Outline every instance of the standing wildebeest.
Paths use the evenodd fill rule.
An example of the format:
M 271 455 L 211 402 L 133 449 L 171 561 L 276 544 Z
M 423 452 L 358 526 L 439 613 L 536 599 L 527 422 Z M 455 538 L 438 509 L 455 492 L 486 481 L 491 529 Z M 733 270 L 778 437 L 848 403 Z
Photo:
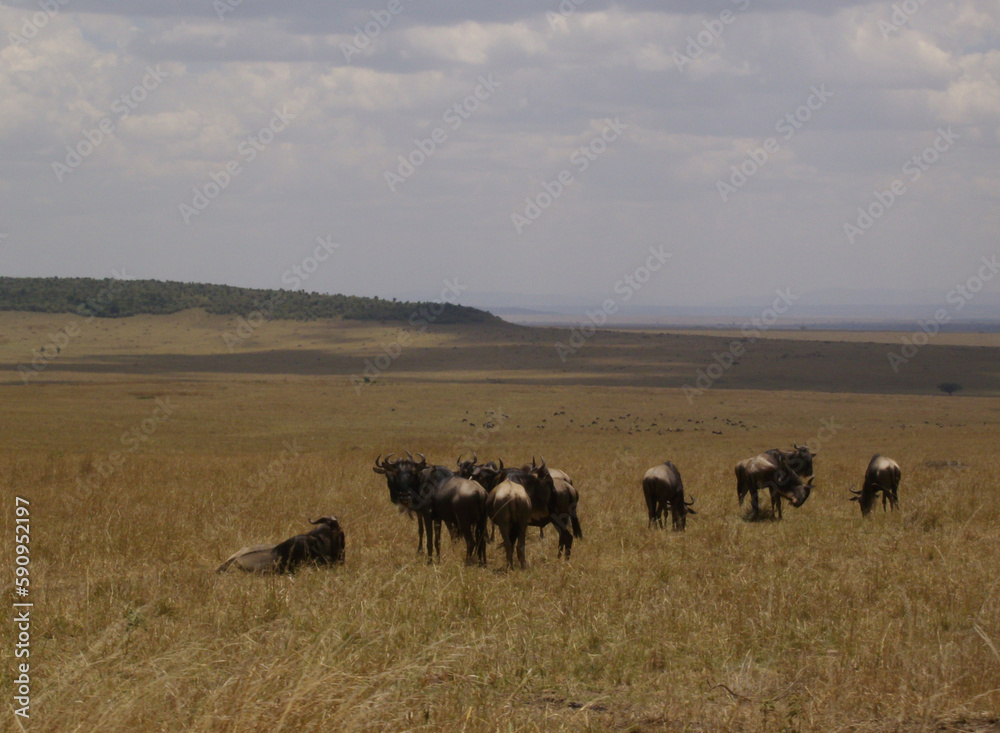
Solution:
M 577 514 L 577 508 L 579 501 L 579 494 L 568 474 L 558 469 L 548 469 L 553 485 L 550 499 L 548 521 L 555 525 L 559 534 L 559 548 L 557 557 L 563 556 L 569 560 L 574 537 L 582 540 L 582 532 Z
M 217 572 L 224 572 L 232 567 L 249 572 L 266 573 L 292 573 L 301 565 L 307 563 L 322 565 L 338 563 L 343 564 L 345 557 L 345 537 L 336 517 L 326 516 L 316 520 L 309 520 L 311 524 L 319 526 L 307 533 L 294 536 L 277 545 L 258 545 L 244 548 L 234 554 L 218 567 Z
M 532 496 L 544 497 L 546 501 L 550 498 L 553 488 L 552 479 L 543 461 L 542 466 L 526 466 L 519 469 L 504 469 L 499 477 L 499 482 L 489 493 L 487 500 L 487 511 L 490 518 L 500 531 L 506 554 L 507 568 L 512 568 L 515 545 L 521 569 L 526 567 L 525 554 L 525 543 L 527 526 L 532 521 L 533 509 Z
M 802 477 L 790 467 L 782 451 L 764 452 L 753 458 L 739 462 L 736 466 L 737 488 L 741 505 L 744 494 L 751 493 L 752 519 L 759 518 L 758 490 L 766 487 L 770 493 L 773 517 L 782 518 L 781 498 L 785 498 L 796 508 L 802 505 L 808 498 L 813 487 L 811 475 L 807 483 L 802 483 Z
M 474 481 L 457 476 L 444 466 L 433 466 L 422 471 L 420 487 L 417 494 L 408 498 L 409 506 L 424 524 L 428 534 L 427 548 L 429 561 L 433 561 L 433 550 L 440 556 L 441 522 L 456 527 L 466 541 L 467 555 L 466 560 L 470 563 L 475 555 L 481 565 L 486 565 L 485 534 L 487 518 L 486 507 L 487 491 Z
M 648 511 L 650 528 L 655 523 L 663 528 L 662 514 L 668 507 L 671 513 L 673 530 L 683 531 L 686 526 L 686 515 L 697 513 L 691 507 L 694 502 L 694 497 L 689 501 L 685 501 L 682 479 L 675 465 L 669 462 L 653 467 L 646 472 L 642 481 L 642 487 Z
M 421 473 L 427 466 L 426 459 L 422 454 L 418 453 L 421 458 L 421 462 L 416 462 L 407 450 L 408 459 L 399 458 L 394 461 L 391 460 L 393 454 L 389 454 L 385 460 L 380 462 L 381 453 L 376 459 L 373 471 L 386 477 L 392 503 L 400 506 L 400 511 L 407 511 L 412 517 L 412 510 L 405 501 L 419 491 L 421 480 Z M 418 516 L 418 553 L 423 550 L 424 525 Z
M 863 487 L 861 491 L 850 489 L 853 494 L 852 501 L 858 501 L 863 515 L 867 516 L 873 508 L 878 492 L 882 493 L 883 510 L 886 511 L 886 502 L 894 510 L 898 505 L 898 488 L 901 474 L 899 466 L 893 459 L 875 454 L 870 461 L 865 474 Z

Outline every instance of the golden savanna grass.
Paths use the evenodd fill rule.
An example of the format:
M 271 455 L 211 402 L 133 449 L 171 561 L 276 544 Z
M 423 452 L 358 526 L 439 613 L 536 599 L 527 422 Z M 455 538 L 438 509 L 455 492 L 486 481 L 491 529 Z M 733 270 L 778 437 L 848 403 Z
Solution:
M 0 387 L 0 482 L 4 499 L 3 556 L 12 557 L 14 495 L 31 500 L 32 719 L 24 728 L 37 731 L 527 730 L 864 731 L 1000 731 L 1000 410 L 996 347 L 930 345 L 893 381 L 880 344 L 768 341 L 758 345 L 720 384 L 689 404 L 677 387 L 710 362 L 718 338 L 637 334 L 598 336 L 563 366 L 551 343 L 566 332 L 442 329 L 420 335 L 379 380 L 355 390 L 350 379 L 399 327 L 266 323 L 233 355 L 218 336 L 233 322 L 197 314 L 92 322 L 26 386 L 14 370 L 67 316 L 0 316 L 0 359 L 9 377 Z M 528 570 L 503 573 L 501 549 L 490 546 L 488 569 L 463 566 L 464 548 L 444 540 L 440 564 L 416 555 L 416 524 L 391 506 L 384 481 L 370 470 L 376 453 L 411 449 L 447 465 L 471 450 L 512 463 L 540 456 L 571 474 L 580 490 L 583 533 L 568 563 L 556 560 L 556 533 L 529 531 Z M 816 490 L 802 509 L 786 508 L 784 521 L 747 522 L 737 504 L 732 465 L 756 451 L 793 442 L 820 442 Z M 337 514 L 347 534 L 346 565 L 274 578 L 214 574 L 217 564 L 240 546 L 279 539 L 307 530 L 307 517 Z M 685 533 L 649 530 L 639 484 L 644 469 L 668 459 L 678 466 L 697 509 Z M 903 470 L 900 511 L 863 518 L 848 494 L 875 451 L 896 458 Z M 961 397 L 935 394 L 934 383 L 950 378 L 967 386 Z M 7 693 L 2 729 L 18 730 Z M 4 691 L 12 689 L 11 660 L 0 671 Z M 0 643 L 12 650 L 11 624 L 3 625 Z M 823 367 L 800 380 L 793 377 L 801 366 Z M 886 385 L 889 395 L 866 393 L 868 384 Z M 149 439 L 129 441 L 145 423 Z

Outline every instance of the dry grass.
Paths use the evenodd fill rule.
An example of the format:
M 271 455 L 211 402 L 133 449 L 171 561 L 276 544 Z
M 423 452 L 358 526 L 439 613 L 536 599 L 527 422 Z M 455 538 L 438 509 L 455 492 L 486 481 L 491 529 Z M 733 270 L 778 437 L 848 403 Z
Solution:
M 204 373 L 98 376 L 65 371 L 29 387 L 2 386 L 0 477 L 3 496 L 26 495 L 32 500 L 33 730 L 398 730 L 995 731 L 1000 729 L 1000 473 L 994 453 L 1000 441 L 1000 401 L 990 397 L 879 396 L 714 389 L 691 405 L 674 389 L 516 384 L 437 384 L 414 376 L 367 386 L 360 398 L 342 377 Z M 556 561 L 556 537 L 530 532 L 527 572 L 500 573 L 502 553 L 491 546 L 489 569 L 464 567 L 459 545 L 443 547 L 443 562 L 430 566 L 415 553 L 415 524 L 391 508 L 385 486 L 369 468 L 376 452 L 409 448 L 446 463 L 471 448 L 512 461 L 540 453 L 573 476 L 580 488 L 583 531 L 570 563 Z M 732 463 L 758 449 L 812 439 L 830 417 L 838 428 L 817 459 L 819 489 L 800 510 L 786 509 L 784 522 L 747 523 L 736 504 Z M 214 566 L 238 547 L 303 531 L 307 516 L 337 513 L 348 535 L 346 566 L 277 578 L 215 575 Z M 648 530 L 638 481 L 646 467 L 669 458 L 678 465 L 699 511 L 683 534 Z M 901 511 L 864 520 L 846 495 L 876 449 L 902 465 Z M 121 435 L 153 414 L 157 398 L 172 400 L 175 412 L 108 477 L 99 475 Z M 6 499 L 2 552 L 10 557 L 12 500 Z M 9 666 L 0 671 L 3 690 L 11 688 Z M 492 410 L 495 428 L 476 434 Z M 0 643 L 10 649 L 10 625 L 3 626 Z

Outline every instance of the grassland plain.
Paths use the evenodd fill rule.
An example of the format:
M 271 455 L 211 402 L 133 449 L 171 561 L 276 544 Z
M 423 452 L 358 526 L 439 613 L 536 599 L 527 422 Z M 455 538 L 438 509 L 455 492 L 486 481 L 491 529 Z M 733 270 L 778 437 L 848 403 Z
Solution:
M 218 337 L 233 321 L 191 313 L 91 322 L 25 386 L 16 369 L 67 316 L 0 314 L 0 365 L 9 377 L 0 387 L 0 483 L 5 504 L 2 552 L 12 557 L 13 496 L 27 496 L 32 505 L 32 730 L 395 730 L 1000 731 L 1000 374 L 996 348 L 929 345 L 891 382 L 879 344 L 766 342 L 731 370 L 726 381 L 690 403 L 677 388 L 725 342 L 716 337 L 602 334 L 561 365 L 552 344 L 564 331 L 436 329 L 418 336 L 379 379 L 356 390 L 350 379 L 398 333 L 399 326 L 266 322 L 233 354 Z M 491 546 L 487 570 L 462 565 L 463 549 L 444 543 L 441 562 L 430 566 L 416 552 L 415 524 L 390 506 L 384 482 L 370 470 L 376 453 L 407 448 L 449 464 L 463 451 L 513 462 L 539 455 L 571 474 L 580 489 L 583 532 L 569 563 L 557 561 L 555 536 L 530 534 L 527 571 L 501 573 L 501 552 Z M 732 465 L 758 450 L 794 441 L 819 445 L 816 492 L 781 522 L 746 522 L 736 500 Z M 348 534 L 346 566 L 276 578 L 214 574 L 214 567 L 234 549 L 303 531 L 307 517 L 336 513 Z M 683 534 L 649 530 L 639 484 L 644 469 L 669 458 L 678 465 L 698 511 Z M 900 511 L 863 518 L 847 493 L 876 451 L 895 457 L 903 469 Z M 935 394 L 934 384 L 952 377 L 966 386 L 963 397 Z M 19 728 L 7 697 L 3 729 Z M 12 689 L 11 663 L 0 668 L 3 690 Z M 14 648 L 10 623 L 0 630 L 4 649 Z M 797 380 L 801 365 L 823 368 Z

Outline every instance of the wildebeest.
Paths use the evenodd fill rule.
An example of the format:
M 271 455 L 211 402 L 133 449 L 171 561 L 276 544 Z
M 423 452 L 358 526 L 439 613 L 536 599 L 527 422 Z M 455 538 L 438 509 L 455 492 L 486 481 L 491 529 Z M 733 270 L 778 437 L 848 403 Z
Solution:
M 803 483 L 802 476 L 790 467 L 784 452 L 775 449 L 738 463 L 735 468 L 738 495 L 741 505 L 745 494 L 750 493 L 752 511 L 751 518 L 759 518 L 758 490 L 765 487 L 769 490 L 773 515 L 778 519 L 782 518 L 782 498 L 786 499 L 796 508 L 802 505 L 808 498 L 813 487 L 813 478 L 810 474 L 808 482 Z M 811 457 L 808 464 L 811 469 Z
M 886 502 L 894 510 L 898 505 L 898 490 L 901 474 L 899 466 L 893 459 L 876 454 L 871 459 L 865 473 L 863 488 L 859 491 L 850 489 L 853 494 L 852 501 L 858 501 L 863 515 L 867 516 L 874 507 L 878 492 L 882 493 L 883 510 L 886 511 Z
M 813 463 L 813 459 L 818 455 L 819 451 L 812 452 L 808 445 L 803 446 L 793 443 L 793 450 L 783 450 L 774 448 L 764 452 L 776 459 L 783 458 L 788 468 L 798 475 L 801 479 L 806 480 L 811 476 L 815 476 Z
M 525 544 L 527 525 L 532 521 L 533 507 L 533 496 L 549 501 L 553 488 L 552 479 L 544 463 L 540 466 L 526 466 L 516 469 L 504 469 L 499 476 L 499 482 L 489 493 L 487 499 L 487 511 L 490 518 L 500 531 L 506 554 L 507 568 L 513 568 L 513 554 L 516 546 L 519 563 L 522 568 L 526 567 L 525 552 Z
M 540 533 L 544 533 L 544 527 L 550 523 L 556 526 L 559 536 L 558 557 L 569 559 L 574 538 L 582 539 L 582 532 L 577 513 L 579 494 L 568 474 L 557 469 L 545 468 L 544 472 L 533 460 L 532 466 L 521 470 L 533 471 L 541 478 L 539 488 L 528 490 L 533 508 L 532 517 L 528 524 L 540 527 Z M 499 483 L 504 470 L 503 460 L 479 464 L 475 453 L 472 459 L 463 461 L 460 455 L 458 460 L 459 474 L 479 482 L 488 492 Z M 550 478 L 552 483 L 551 489 L 547 488 Z M 490 542 L 494 541 L 491 534 Z
M 218 567 L 217 572 L 222 572 L 234 568 L 248 572 L 265 573 L 292 573 L 300 566 L 307 563 L 324 565 L 344 562 L 346 543 L 344 533 L 336 517 L 326 516 L 316 520 L 309 520 L 311 524 L 319 526 L 307 533 L 296 535 L 277 545 L 259 545 L 243 548 L 234 554 Z
M 429 561 L 434 557 L 431 550 L 435 549 L 440 559 L 440 539 L 442 522 L 455 527 L 466 542 L 467 562 L 471 562 L 475 555 L 481 565 L 486 565 L 485 534 L 487 518 L 486 507 L 487 491 L 475 481 L 458 476 L 444 466 L 433 466 L 422 470 L 418 492 L 407 499 L 409 508 L 416 512 L 426 528 L 428 536 L 427 548 Z
M 557 528 L 559 536 L 559 547 L 557 557 L 563 556 L 569 560 L 574 538 L 582 539 L 582 532 L 577 513 L 577 508 L 579 501 L 579 494 L 569 475 L 558 469 L 548 469 L 553 485 L 550 499 L 548 520 Z
M 694 497 L 689 501 L 685 500 L 682 480 L 679 471 L 672 462 L 668 461 L 663 464 L 650 468 L 645 474 L 642 481 L 642 488 L 647 507 L 650 527 L 655 523 L 663 527 L 662 514 L 668 507 L 671 513 L 673 531 L 683 531 L 686 527 L 686 514 L 697 514 L 691 507 L 694 502 Z
M 394 461 L 390 460 L 394 454 L 389 454 L 383 461 L 380 454 L 376 459 L 373 471 L 386 477 L 391 502 L 399 506 L 401 511 L 405 511 L 412 516 L 413 512 L 407 503 L 410 497 L 416 495 L 419 490 L 421 482 L 421 473 L 427 466 L 425 455 L 417 452 L 421 459 L 418 463 L 407 450 L 408 459 L 398 458 Z M 424 544 L 424 525 L 418 516 L 418 553 L 422 551 Z

